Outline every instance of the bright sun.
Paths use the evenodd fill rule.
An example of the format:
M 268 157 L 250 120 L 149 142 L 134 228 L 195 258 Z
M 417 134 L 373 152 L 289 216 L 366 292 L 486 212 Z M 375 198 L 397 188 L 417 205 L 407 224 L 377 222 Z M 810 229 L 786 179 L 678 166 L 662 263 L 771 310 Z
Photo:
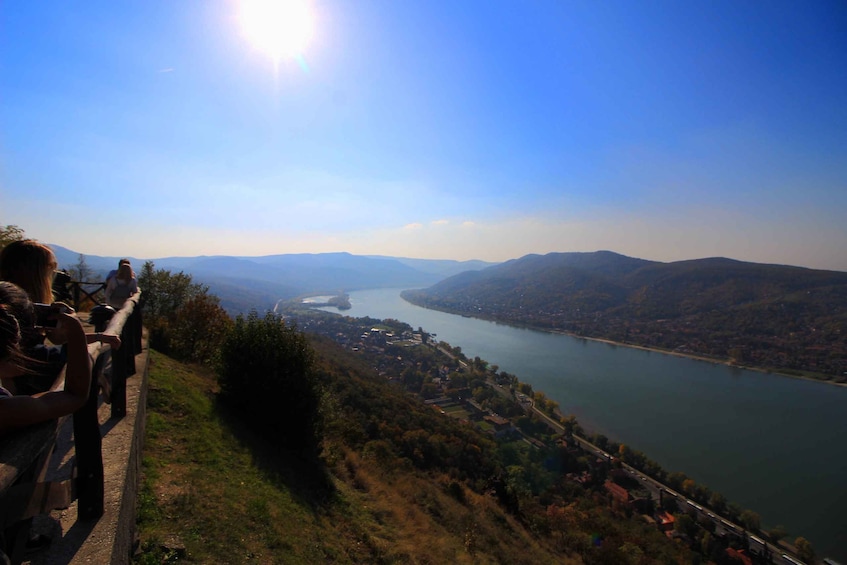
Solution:
M 301 57 L 313 34 L 314 19 L 309 0 L 241 0 L 240 19 L 243 31 L 248 40 L 257 48 L 278 62 L 287 57 L 296 58 Z

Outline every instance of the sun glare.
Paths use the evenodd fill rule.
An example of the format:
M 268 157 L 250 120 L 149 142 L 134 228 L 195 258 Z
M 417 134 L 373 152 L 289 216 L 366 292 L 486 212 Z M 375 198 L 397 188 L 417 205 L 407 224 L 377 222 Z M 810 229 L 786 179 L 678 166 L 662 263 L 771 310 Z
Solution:
M 243 32 L 249 41 L 259 50 L 278 62 L 284 58 L 301 58 L 313 34 L 314 19 L 310 0 L 241 0 L 240 19 Z

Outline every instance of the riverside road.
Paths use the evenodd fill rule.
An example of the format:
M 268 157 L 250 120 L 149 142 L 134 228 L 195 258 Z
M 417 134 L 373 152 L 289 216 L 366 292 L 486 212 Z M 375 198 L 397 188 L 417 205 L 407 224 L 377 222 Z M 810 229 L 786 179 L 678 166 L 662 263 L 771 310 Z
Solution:
M 802 562 L 798 559 L 787 554 L 785 550 L 770 543 L 747 531 L 741 526 L 707 509 L 666 485 L 644 474 L 627 464 L 620 461 L 621 466 L 630 476 L 639 481 L 657 499 L 665 495 L 670 495 L 676 499 L 680 508 L 687 506 L 689 513 L 695 513 L 701 521 L 709 520 L 714 523 L 718 534 L 727 533 L 748 539 L 750 552 L 766 557 L 770 556 L 774 564 L 781 565 L 796 565 Z M 595 454 L 601 458 L 611 461 L 614 456 L 587 440 L 574 434 L 573 439 L 580 444 L 584 451 Z M 533 404 L 532 411 L 544 421 L 557 433 L 564 433 L 564 427 L 555 420 L 537 408 Z

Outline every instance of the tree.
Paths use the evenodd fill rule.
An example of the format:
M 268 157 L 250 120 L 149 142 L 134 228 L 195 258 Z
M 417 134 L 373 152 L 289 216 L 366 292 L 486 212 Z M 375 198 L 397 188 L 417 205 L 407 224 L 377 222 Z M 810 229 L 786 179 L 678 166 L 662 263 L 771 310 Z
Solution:
M 760 516 L 756 512 L 749 510 L 743 510 L 740 515 L 740 520 L 747 530 L 751 531 L 756 532 L 760 529 Z
M 566 506 L 552 505 L 547 507 L 546 513 L 552 533 L 559 533 L 559 545 L 560 549 L 566 549 L 568 544 L 566 542 L 568 534 L 574 531 L 579 531 L 579 525 L 585 522 L 586 518 L 585 514 L 578 509 L 576 503 L 572 503 Z
M 146 261 L 138 278 L 146 324 L 150 333 L 150 347 L 190 361 L 210 362 L 229 327 L 228 317 L 219 304 L 219 298 L 208 293 L 208 286 L 193 282 L 191 275 L 180 272 L 175 274 L 163 269 L 155 269 L 153 262 Z
M 771 539 L 774 543 L 778 543 L 782 539 L 788 537 L 788 532 L 784 525 L 777 525 L 771 529 L 768 533 Z
M 801 536 L 796 538 L 794 545 L 799 558 L 809 563 L 814 563 L 816 559 L 816 554 L 811 544 L 808 540 Z
M 511 465 L 506 468 L 506 492 L 509 500 L 514 506 L 510 509 L 516 513 L 531 497 L 532 493 L 531 488 L 526 478 L 526 471 L 524 467 L 520 465 Z
M 247 317 L 239 316 L 227 334 L 221 346 L 217 371 L 221 400 L 240 414 L 242 418 L 256 430 L 277 445 L 294 450 L 312 458 L 317 453 L 322 426 L 320 414 L 321 395 L 319 383 L 313 369 L 315 356 L 306 336 L 287 324 L 279 317 L 270 312 L 261 318 L 254 310 Z
M 95 276 L 93 271 L 88 265 L 84 254 L 79 254 L 76 264 L 64 268 L 71 281 L 75 281 L 79 283 L 94 280 Z M 100 282 L 97 282 L 92 285 L 81 285 L 81 288 L 92 295 L 92 300 L 85 295 L 80 294 L 79 298 L 80 303 L 75 305 L 79 309 L 86 310 L 103 301 L 104 292 L 100 286 Z M 58 299 L 63 300 L 70 300 L 72 296 L 70 285 L 61 282 L 61 279 L 55 278 L 53 285 L 54 296 Z
M 198 283 L 194 283 L 191 276 L 180 271 L 174 274 L 170 270 L 156 269 L 153 261 L 146 261 L 138 278 L 139 287 L 142 291 L 144 312 L 148 315 L 149 319 L 158 319 L 162 318 L 171 321 L 183 304 L 190 299 L 199 295 L 208 293 L 208 287 Z
M 674 513 L 678 512 L 679 506 L 675 497 L 668 494 L 664 494 L 661 499 L 661 508 L 666 511 Z
M 674 472 L 669 474 L 666 479 L 667 484 L 672 488 L 676 490 L 683 490 L 683 486 L 685 481 L 688 477 L 684 473 L 680 472 Z
M 218 296 L 203 293 L 189 299 L 176 314 L 171 331 L 171 345 L 174 351 L 180 358 L 202 363 L 208 363 L 212 361 L 233 323 L 232 319 L 220 305 Z
M 0 250 L 4 249 L 10 242 L 21 240 L 25 238 L 24 230 L 15 225 L 7 225 L 0 228 Z
M 77 263 L 70 267 L 66 267 L 65 270 L 71 277 L 71 279 L 80 282 L 88 282 L 93 276 L 93 271 L 88 265 L 84 254 L 79 254 L 78 256 Z
M 702 554 L 707 556 L 710 555 L 712 548 L 713 543 L 714 545 L 714 540 L 710 532 L 704 531 L 700 541 L 700 550 Z
M 713 492 L 710 497 L 708 503 L 713 510 L 718 513 L 723 513 L 725 509 L 726 504 L 726 500 L 721 494 L 717 492 Z
M 697 526 L 695 521 L 687 513 L 678 513 L 674 516 L 675 520 L 675 524 L 674 529 L 678 532 L 682 533 L 692 538 L 697 533 Z
M 742 509 L 737 503 L 733 502 L 726 503 L 726 512 L 732 520 L 738 520 L 742 511 Z
M 425 399 L 430 399 L 434 398 L 438 396 L 438 389 L 434 383 L 430 382 L 425 382 L 422 386 L 419 394 Z

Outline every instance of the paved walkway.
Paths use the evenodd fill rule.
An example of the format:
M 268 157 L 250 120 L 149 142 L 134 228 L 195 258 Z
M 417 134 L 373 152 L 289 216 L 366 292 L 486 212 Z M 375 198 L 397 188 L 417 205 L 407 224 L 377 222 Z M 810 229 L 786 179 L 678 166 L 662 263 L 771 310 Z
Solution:
M 136 374 L 127 380 L 127 415 L 119 420 L 111 420 L 111 406 L 102 403 L 98 412 L 101 426 L 103 459 L 105 480 L 104 487 L 105 494 L 104 515 L 95 522 L 78 521 L 76 500 L 67 510 L 54 511 L 51 515 L 35 518 L 33 530 L 52 540 L 47 546 L 30 554 L 24 563 L 36 565 L 91 564 L 101 565 L 129 563 L 135 536 L 136 502 L 140 474 L 141 456 L 146 410 L 148 346 L 145 334 L 142 353 L 136 355 Z M 69 419 L 59 436 L 47 480 L 65 480 L 73 473 L 73 434 L 72 423 Z

